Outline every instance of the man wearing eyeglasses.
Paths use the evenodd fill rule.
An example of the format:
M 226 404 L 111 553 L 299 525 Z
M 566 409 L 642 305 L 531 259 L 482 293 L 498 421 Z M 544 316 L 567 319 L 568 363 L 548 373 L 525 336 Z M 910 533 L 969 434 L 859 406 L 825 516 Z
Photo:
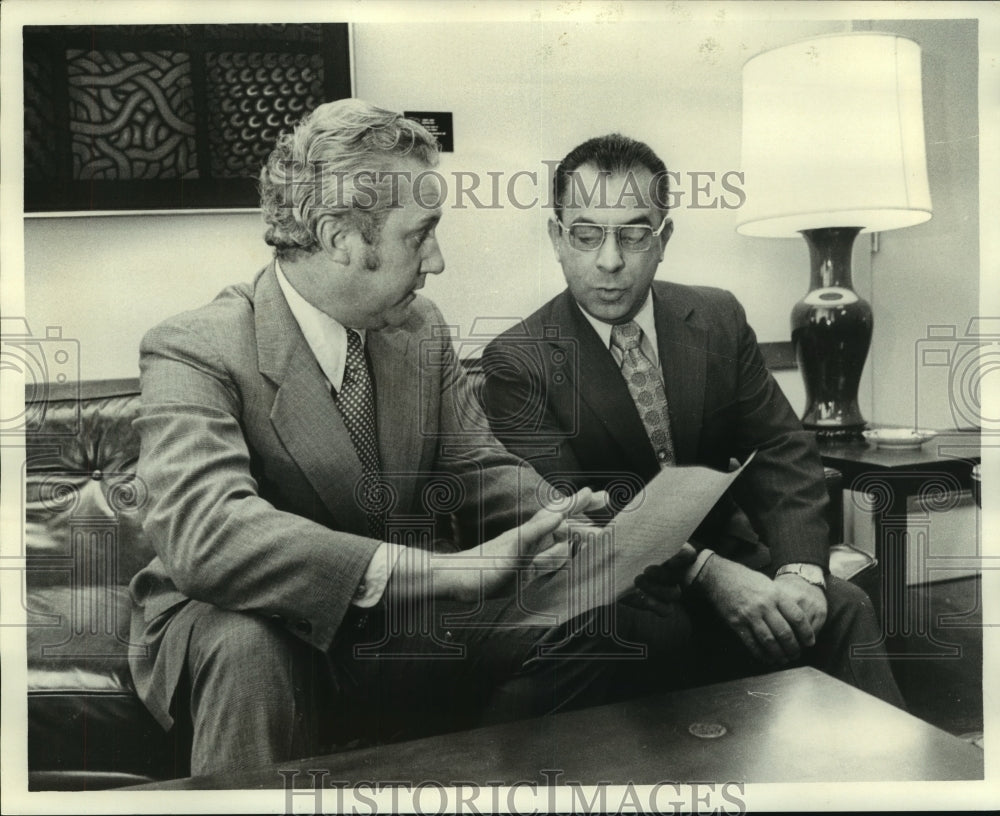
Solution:
M 553 185 L 554 216 L 547 225 L 568 289 L 491 343 L 485 353 L 483 398 L 496 437 L 555 484 L 607 489 L 620 508 L 664 467 L 697 464 L 723 470 L 757 452 L 753 460 L 691 539 L 698 554 L 684 576 L 685 593 L 664 592 L 655 569 L 636 579 L 642 592 L 630 601 L 654 609 L 674 622 L 649 633 L 648 641 L 672 637 L 678 653 L 694 644 L 695 676 L 706 682 L 805 661 L 895 704 L 902 703 L 886 660 L 851 660 L 850 646 L 880 640 L 871 603 L 860 589 L 829 575 L 824 474 L 813 436 L 804 430 L 766 367 L 740 303 L 727 291 L 654 280 L 674 227 L 668 215 L 669 181 L 665 165 L 646 144 L 616 134 L 588 140 L 569 153 L 556 169 Z M 689 618 L 691 626 L 676 625 L 678 616 Z

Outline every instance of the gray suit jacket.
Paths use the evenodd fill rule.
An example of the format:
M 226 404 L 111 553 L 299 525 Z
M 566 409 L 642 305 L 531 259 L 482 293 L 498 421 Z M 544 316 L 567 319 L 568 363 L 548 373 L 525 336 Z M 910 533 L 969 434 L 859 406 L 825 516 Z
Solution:
M 191 598 L 222 608 L 256 613 L 285 624 L 292 633 L 319 649 L 329 648 L 379 542 L 367 537 L 365 516 L 353 494 L 362 468 L 322 373 L 281 293 L 272 263 L 251 284 L 229 287 L 207 306 L 172 318 L 149 332 L 141 344 L 141 410 L 135 424 L 142 440 L 138 476 L 147 492 L 142 530 L 158 556 L 132 580 L 131 589 L 139 632 L 156 620 L 156 630 Z M 389 525 L 395 521 L 433 541 L 436 516 L 457 516 L 467 544 L 485 540 L 525 519 L 538 508 L 538 475 L 481 430 L 489 424 L 470 413 L 477 405 L 447 336 L 434 329 L 445 322 L 432 302 L 418 297 L 406 327 L 369 333 L 367 343 L 374 374 L 380 455 L 389 490 Z M 158 695 L 166 706 L 173 688 L 160 689 Z M 179 668 L 173 667 L 166 685 L 174 683 Z

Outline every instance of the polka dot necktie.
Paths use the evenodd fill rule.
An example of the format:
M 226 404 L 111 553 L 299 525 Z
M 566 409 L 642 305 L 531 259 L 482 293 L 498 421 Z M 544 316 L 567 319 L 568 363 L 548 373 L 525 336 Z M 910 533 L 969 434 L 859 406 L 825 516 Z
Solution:
M 657 368 L 641 351 L 640 344 L 643 332 L 636 322 L 612 326 L 611 344 L 622 352 L 621 371 L 655 452 L 661 468 L 675 464 L 675 458 L 669 422 L 668 405 L 660 373 Z
M 383 538 L 384 514 L 379 508 L 378 491 L 381 467 L 377 440 L 374 390 L 361 338 L 358 332 L 347 329 L 348 344 L 343 381 L 339 394 L 333 390 L 334 398 L 342 415 L 363 470 L 362 482 L 356 494 L 366 511 L 369 535 L 376 538 Z

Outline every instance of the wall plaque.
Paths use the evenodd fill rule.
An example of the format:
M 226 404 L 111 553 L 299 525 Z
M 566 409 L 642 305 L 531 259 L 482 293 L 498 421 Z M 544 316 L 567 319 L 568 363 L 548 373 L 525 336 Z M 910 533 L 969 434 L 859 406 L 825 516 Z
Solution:
M 24 26 L 24 198 L 25 212 L 257 207 L 256 178 L 278 135 L 322 102 L 351 96 L 348 30 L 346 24 L 224 24 L 216 25 Z

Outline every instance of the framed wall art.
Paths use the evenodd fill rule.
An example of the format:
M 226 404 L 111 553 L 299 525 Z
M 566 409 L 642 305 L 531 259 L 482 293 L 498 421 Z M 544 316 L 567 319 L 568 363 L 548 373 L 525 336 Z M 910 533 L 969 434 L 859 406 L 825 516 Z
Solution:
M 351 96 L 349 33 L 347 23 L 326 24 L 228 24 L 210 25 L 28 26 L 23 28 L 24 102 L 24 208 L 26 213 L 257 207 L 256 178 L 278 135 L 322 102 Z

